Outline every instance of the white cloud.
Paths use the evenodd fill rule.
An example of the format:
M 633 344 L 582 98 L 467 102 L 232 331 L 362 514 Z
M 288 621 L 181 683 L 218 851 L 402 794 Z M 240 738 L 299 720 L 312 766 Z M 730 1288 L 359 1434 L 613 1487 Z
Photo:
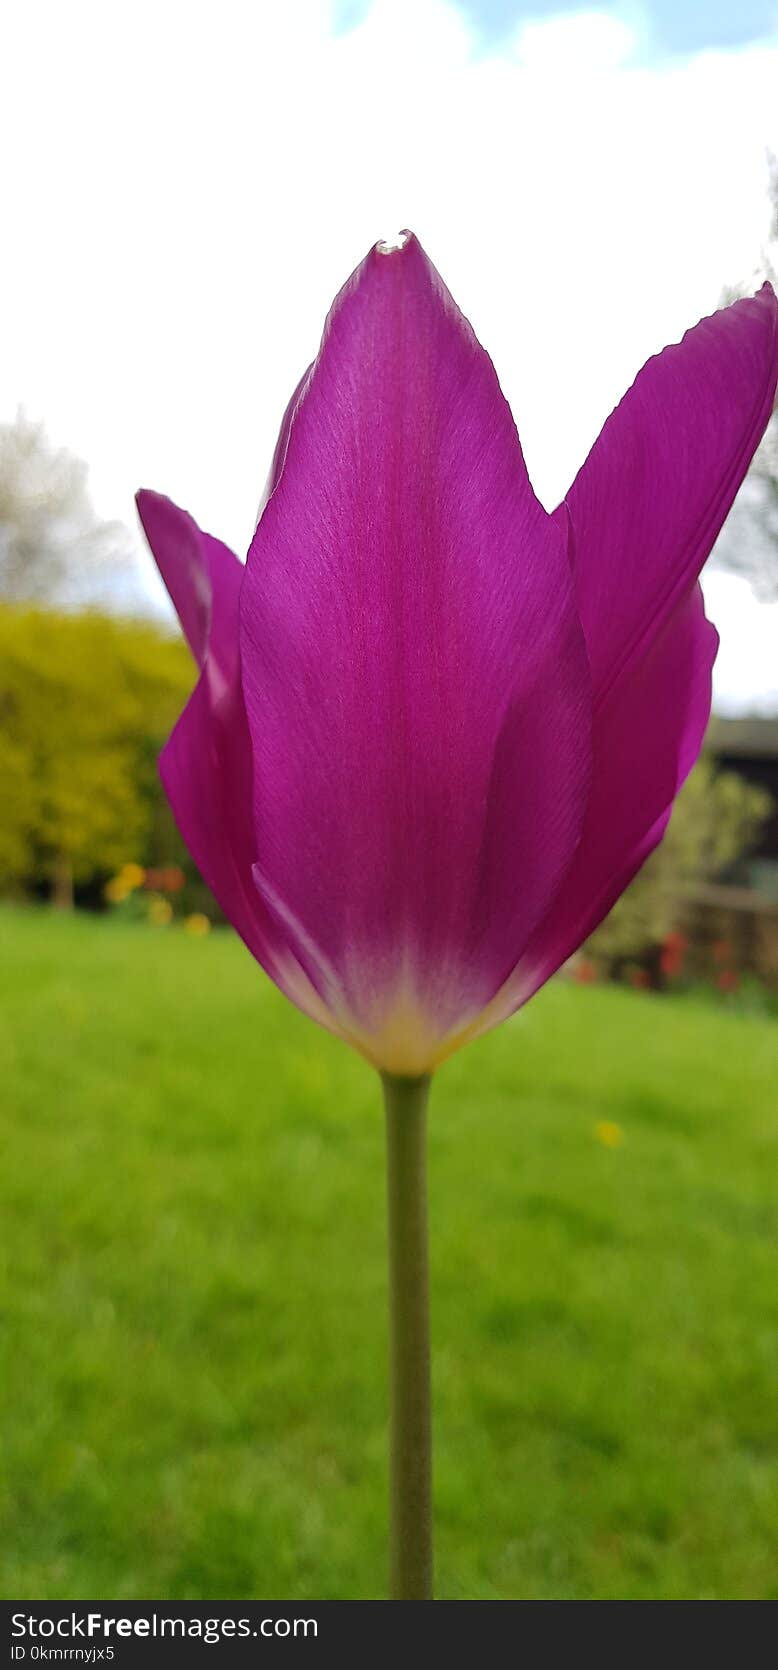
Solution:
M 554 76 L 570 74 L 577 78 L 590 71 L 616 69 L 631 57 L 636 43 L 636 30 L 623 18 L 597 10 L 565 15 L 560 4 L 561 15 L 541 21 L 531 21 L 517 31 L 517 56 L 520 63 L 529 70 L 541 70 Z
M 1 316 L 2 410 L 10 415 L 19 401 L 47 420 L 53 437 L 89 458 L 99 510 L 132 520 L 132 491 L 139 481 L 171 492 L 209 527 L 245 550 L 283 406 L 316 344 L 329 299 L 372 241 L 402 225 L 414 226 L 491 352 L 519 422 L 530 470 L 546 503 L 559 497 L 608 411 L 646 356 L 716 304 L 721 285 L 751 269 L 765 225 L 765 145 L 778 147 L 777 50 L 763 46 L 651 68 L 631 61 L 627 25 L 593 14 L 528 26 L 497 56 L 478 53 L 462 14 L 440 0 L 378 0 L 361 27 L 337 37 L 324 3 L 256 7 L 247 0 L 137 0 L 126 9 L 92 0 L 14 0 L 6 27 L 0 135 L 6 165 L 4 295 Z
M 706 611 L 719 627 L 721 643 L 714 671 L 714 703 L 721 713 L 775 713 L 778 709 L 778 603 L 759 604 L 746 581 L 738 576 L 712 569 L 706 572 L 704 583 Z

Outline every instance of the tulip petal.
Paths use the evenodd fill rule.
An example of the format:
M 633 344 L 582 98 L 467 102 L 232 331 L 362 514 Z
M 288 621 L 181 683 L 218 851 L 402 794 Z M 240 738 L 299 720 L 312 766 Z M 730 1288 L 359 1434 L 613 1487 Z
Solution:
M 681 341 L 649 360 L 607 422 L 565 499 L 574 531 L 573 559 L 579 605 L 597 702 L 631 659 L 638 658 L 691 589 L 717 537 L 769 419 L 778 376 L 778 303 L 769 283 L 753 297 L 740 300 L 698 323 Z
M 707 619 L 696 577 L 719 532 L 771 413 L 778 370 L 778 305 L 770 285 L 706 320 L 646 365 L 607 423 L 555 517 L 567 539 L 594 686 L 592 791 L 580 847 L 549 912 L 480 1026 L 483 1031 L 526 1001 L 597 927 L 659 842 L 669 822 L 674 798 L 699 754 L 710 710 L 711 670 L 719 639 Z
M 146 535 L 201 671 L 199 680 L 159 759 L 160 774 L 180 832 L 206 883 L 256 959 L 296 1003 L 324 1025 L 330 1023 L 306 977 L 278 935 L 254 885 L 251 873 L 256 854 L 251 813 L 251 752 L 239 675 L 238 603 L 245 569 L 229 548 L 200 530 L 192 518 L 163 496 L 143 490 L 137 502 Z
M 331 309 L 318 359 L 297 393 L 284 438 L 284 460 L 252 543 L 241 598 L 242 678 L 253 756 L 258 889 L 329 1004 L 347 1014 L 381 1066 L 398 1071 L 424 1070 L 429 1043 L 476 1013 L 500 986 L 563 879 L 579 838 L 589 778 L 590 681 L 564 540 L 531 491 L 513 421 L 490 362 L 416 241 L 390 253 L 372 250 Z
M 717 633 L 705 617 L 701 589 L 696 585 L 690 597 L 682 602 L 638 668 L 623 676 L 594 715 L 592 793 L 579 848 L 548 914 L 536 930 L 523 958 L 495 1001 L 480 1030 L 485 1030 L 525 1002 L 597 927 L 662 838 L 669 820 L 674 798 L 698 756 L 710 712 L 712 667 L 718 643 Z
M 149 490 L 140 490 L 136 496 L 136 503 L 146 537 L 194 658 L 201 668 L 205 660 L 209 637 L 213 586 L 204 538 L 194 520 L 165 496 Z M 223 547 L 218 547 L 227 554 L 223 566 L 225 586 L 230 587 L 230 565 L 239 566 L 235 557 Z

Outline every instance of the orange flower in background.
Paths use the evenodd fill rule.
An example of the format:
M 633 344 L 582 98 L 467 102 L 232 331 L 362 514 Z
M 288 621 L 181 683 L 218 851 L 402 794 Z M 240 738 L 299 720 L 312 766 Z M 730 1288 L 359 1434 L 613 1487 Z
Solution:
M 164 891 L 174 893 L 181 891 L 184 887 L 186 878 L 180 866 L 172 865 L 164 868 L 161 873 L 161 886 Z
M 679 976 L 683 970 L 688 941 L 687 937 L 679 931 L 673 931 L 666 936 L 660 957 L 660 967 L 662 974 L 671 979 Z

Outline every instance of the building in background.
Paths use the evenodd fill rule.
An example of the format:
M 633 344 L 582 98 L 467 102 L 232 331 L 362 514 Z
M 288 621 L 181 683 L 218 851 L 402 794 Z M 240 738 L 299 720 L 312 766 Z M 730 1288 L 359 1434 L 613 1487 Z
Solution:
M 767 792 L 772 802 L 755 844 L 714 881 L 703 882 L 694 888 L 688 904 L 690 942 L 714 957 L 717 946 L 720 957 L 743 971 L 752 972 L 771 986 L 778 986 L 778 718 L 729 718 L 713 717 L 708 733 L 707 748 L 718 770 L 734 774 L 752 786 Z

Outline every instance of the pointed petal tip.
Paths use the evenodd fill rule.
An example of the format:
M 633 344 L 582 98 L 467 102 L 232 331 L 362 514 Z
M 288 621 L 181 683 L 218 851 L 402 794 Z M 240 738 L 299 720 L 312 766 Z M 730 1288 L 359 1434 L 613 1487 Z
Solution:
M 139 488 L 135 494 L 135 504 L 141 523 L 156 559 L 158 554 L 154 548 L 154 531 L 161 526 L 159 518 L 167 518 L 172 525 L 173 520 L 190 522 L 191 518 L 166 495 L 155 490 L 147 488 Z
M 136 491 L 134 496 L 136 505 L 141 514 L 144 505 L 151 506 L 161 504 L 169 504 L 173 502 L 165 495 L 154 489 L 142 487 Z
M 761 315 L 765 325 L 770 332 L 772 342 L 774 346 L 778 335 L 778 298 L 774 285 L 769 279 L 765 279 L 761 286 L 750 295 L 745 296 L 740 299 Z
M 403 228 L 387 237 L 379 239 L 373 247 L 372 253 L 378 256 L 389 256 L 403 254 L 411 246 L 418 243 L 413 232 L 407 228 Z
M 714 544 L 771 416 L 778 378 L 778 299 L 767 281 L 752 295 L 741 297 L 691 326 L 680 339 L 649 358 L 607 421 L 565 498 L 571 524 L 569 544 L 597 699 L 601 702 L 632 661 L 648 648 L 684 594 L 690 592 Z
M 204 551 L 203 536 L 191 516 L 166 496 L 149 489 L 140 489 L 136 495 L 136 505 L 147 543 L 180 621 L 185 636 L 196 661 L 202 666 L 206 655 L 210 630 L 212 595 L 211 575 Z
M 151 509 L 160 496 L 154 490 L 146 488 L 140 488 L 135 492 L 134 499 L 135 505 L 142 524 L 145 526 L 144 510 Z

